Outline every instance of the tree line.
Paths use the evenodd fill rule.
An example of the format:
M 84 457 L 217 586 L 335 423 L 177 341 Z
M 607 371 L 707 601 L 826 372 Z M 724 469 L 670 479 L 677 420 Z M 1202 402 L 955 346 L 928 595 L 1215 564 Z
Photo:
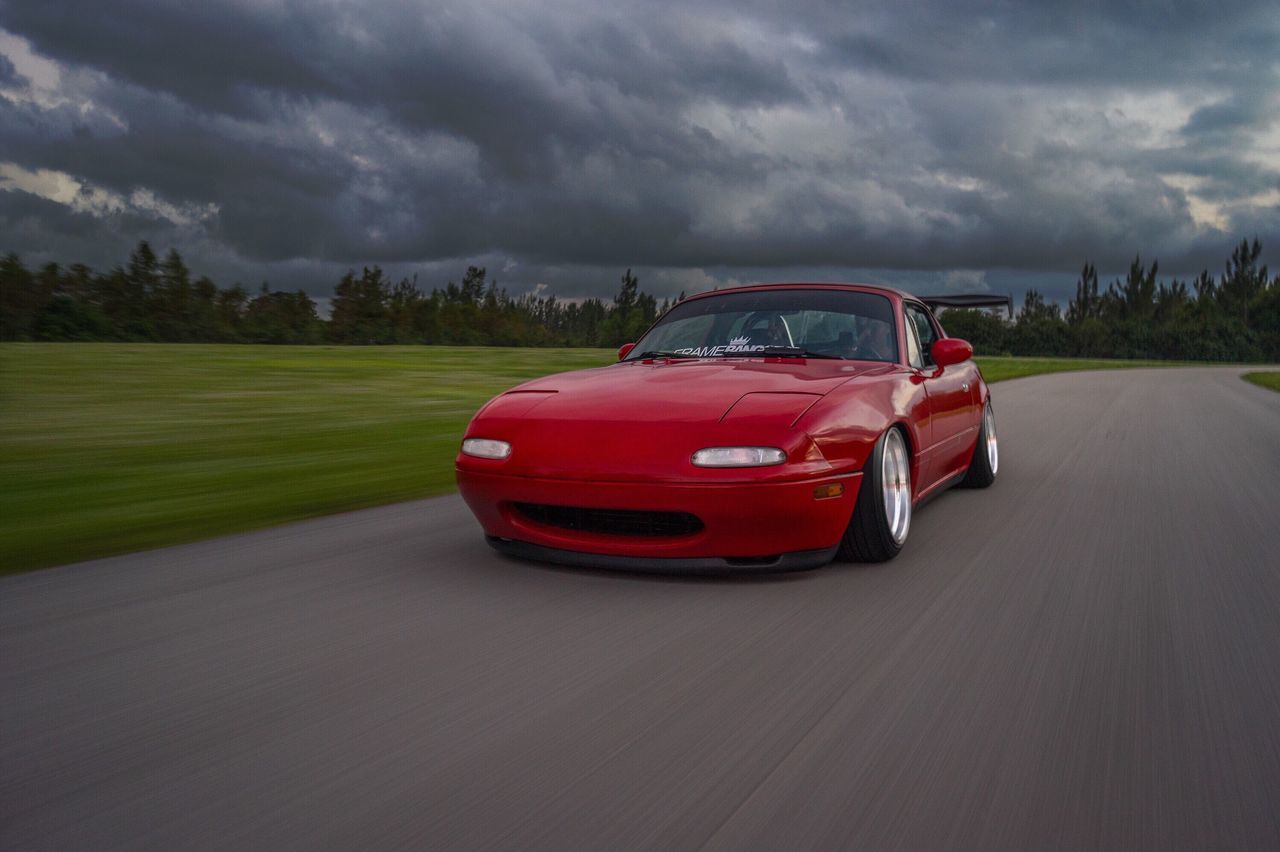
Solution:
M 948 334 L 970 341 L 979 355 L 1057 356 L 1228 361 L 1280 361 L 1280 276 L 1269 278 L 1267 266 L 1259 264 L 1262 247 L 1256 239 L 1251 243 L 1246 240 L 1234 248 L 1221 276 L 1216 278 L 1206 270 L 1192 281 L 1158 281 L 1158 262 L 1147 265 L 1136 256 L 1124 278 L 1115 280 L 1101 292 L 1095 266 L 1085 263 L 1065 313 L 1033 289 L 1026 292 L 1022 307 L 1013 321 L 983 311 L 947 310 L 942 319 Z
M 345 274 L 336 286 L 327 320 L 320 317 L 315 301 L 304 292 L 273 291 L 265 282 L 255 295 L 238 285 L 222 289 L 207 277 L 194 278 L 176 249 L 160 258 L 145 240 L 134 249 L 127 264 L 100 274 L 82 264 L 63 266 L 52 262 L 33 272 L 12 252 L 0 261 L 0 340 L 261 343 L 284 344 L 426 344 L 523 346 L 616 346 L 638 337 L 670 303 L 640 291 L 638 278 L 628 269 L 612 302 L 591 298 L 578 302 L 531 294 L 513 296 L 487 277 L 485 269 L 470 265 L 460 281 L 424 293 L 413 278 L 392 283 L 378 266 Z
M 52 264 L 30 271 L 14 253 L 0 259 L 0 340 L 392 344 L 536 346 L 616 346 L 636 339 L 671 303 L 640 291 L 638 279 L 627 269 L 611 302 L 595 298 L 571 302 L 533 294 L 512 296 L 482 269 L 471 265 L 459 281 L 424 292 L 413 278 L 392 283 L 378 266 L 346 273 L 336 286 L 328 320 L 320 318 L 315 302 L 304 292 L 273 291 L 265 283 L 255 295 L 239 285 L 223 289 L 205 276 L 194 279 L 176 249 L 159 258 L 145 240 L 132 251 L 128 263 L 101 274 L 82 264 Z M 1030 289 L 1014 321 L 983 311 L 948 310 L 943 320 L 949 334 L 969 340 L 980 354 L 1244 361 L 1280 359 L 1280 276 L 1270 279 L 1257 239 L 1235 246 L 1220 278 L 1205 271 L 1192 281 L 1158 280 L 1158 264 L 1135 258 L 1127 274 L 1100 291 L 1096 267 L 1086 263 L 1065 312 Z

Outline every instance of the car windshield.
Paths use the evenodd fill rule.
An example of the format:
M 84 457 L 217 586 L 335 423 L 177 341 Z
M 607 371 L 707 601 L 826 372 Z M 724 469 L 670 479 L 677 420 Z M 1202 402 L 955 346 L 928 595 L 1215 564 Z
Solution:
M 896 362 L 898 357 L 892 305 L 887 297 L 872 293 L 838 290 L 784 289 L 729 293 L 690 300 L 675 305 L 639 340 L 626 361 L 659 355 L 670 357 L 739 357 L 788 351 L 837 358 Z

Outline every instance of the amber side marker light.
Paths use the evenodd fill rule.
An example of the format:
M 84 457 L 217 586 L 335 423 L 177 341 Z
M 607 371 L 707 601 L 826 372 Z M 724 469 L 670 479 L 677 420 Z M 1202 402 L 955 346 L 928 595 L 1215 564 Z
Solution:
M 816 487 L 814 491 L 814 499 L 823 499 L 843 496 L 845 489 L 844 483 L 833 483 Z

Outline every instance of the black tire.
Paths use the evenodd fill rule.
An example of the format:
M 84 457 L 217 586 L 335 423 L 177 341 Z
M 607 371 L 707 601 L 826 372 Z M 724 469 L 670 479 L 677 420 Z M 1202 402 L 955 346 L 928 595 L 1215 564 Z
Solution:
M 999 465 L 999 457 L 993 409 L 989 398 L 983 413 L 980 430 L 968 470 L 960 485 L 966 488 L 987 488 L 995 481 Z
M 905 438 L 898 428 L 894 427 L 881 434 L 865 467 L 853 515 L 841 541 L 839 555 L 842 560 L 864 562 L 882 562 L 892 559 L 902 550 L 909 532 L 911 508 L 910 457 Z M 905 523 L 891 518 L 886 505 L 886 453 L 896 454 L 900 447 L 905 465 Z M 903 474 L 899 473 L 893 486 L 900 502 Z M 894 470 L 901 470 L 901 464 L 890 464 Z M 895 538 L 895 528 L 900 533 Z

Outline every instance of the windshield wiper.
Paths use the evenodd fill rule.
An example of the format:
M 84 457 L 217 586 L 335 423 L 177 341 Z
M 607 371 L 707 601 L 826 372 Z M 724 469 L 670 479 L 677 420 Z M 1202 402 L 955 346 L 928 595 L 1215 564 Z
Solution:
M 840 356 L 808 350 L 801 347 L 792 346 L 770 345 L 749 354 L 756 356 L 809 358 L 843 360 Z
M 642 360 L 656 358 L 682 358 L 687 359 L 695 357 L 688 354 L 664 350 L 650 350 L 641 353 L 637 356 L 628 357 L 626 360 Z

